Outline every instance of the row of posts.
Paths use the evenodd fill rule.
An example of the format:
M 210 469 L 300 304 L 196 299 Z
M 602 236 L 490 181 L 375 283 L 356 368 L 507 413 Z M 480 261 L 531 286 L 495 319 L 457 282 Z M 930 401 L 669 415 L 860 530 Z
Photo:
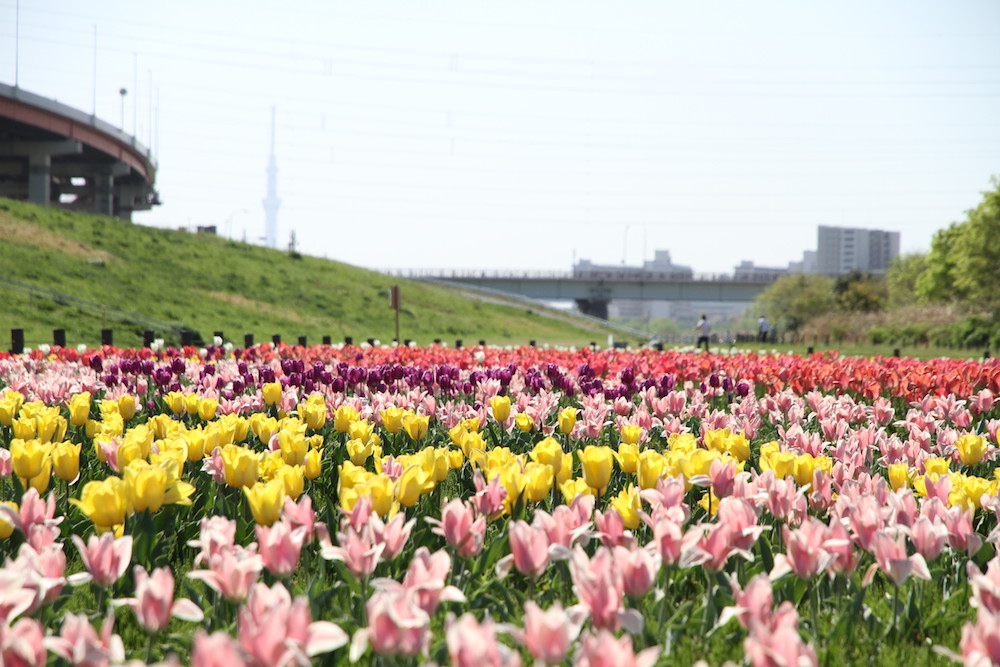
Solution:
M 15 354 L 20 354 L 24 352 L 25 346 L 24 329 L 11 329 L 11 342 L 10 353 Z M 66 347 L 66 329 L 53 329 L 53 346 L 60 347 Z M 194 346 L 195 332 L 190 330 L 181 330 L 181 346 Z M 113 330 L 105 327 L 101 332 L 101 345 L 113 346 Z M 144 330 L 143 335 L 143 347 L 151 347 L 156 339 L 153 330 Z M 249 348 L 255 346 L 255 335 L 247 332 L 244 336 L 244 347 Z M 301 346 L 308 346 L 307 336 L 299 336 L 296 343 Z M 271 337 L 271 341 L 275 346 L 282 342 L 281 335 L 276 334 Z M 322 345 L 332 345 L 332 336 L 326 335 L 322 337 Z M 344 345 L 353 345 L 355 339 L 351 336 L 344 336 Z M 462 339 L 456 339 L 454 348 L 459 349 L 464 345 Z M 223 331 L 215 331 L 212 336 L 224 340 Z M 367 344 L 375 346 L 376 338 L 367 338 Z M 486 346 L 486 340 L 479 339 L 478 346 Z M 536 340 L 532 339 L 528 342 L 531 347 L 536 347 Z M 403 344 L 408 346 L 412 343 L 411 339 L 404 339 Z M 434 339 L 434 344 L 438 345 L 442 344 L 442 339 Z M 590 347 L 596 347 L 596 342 L 592 342 Z

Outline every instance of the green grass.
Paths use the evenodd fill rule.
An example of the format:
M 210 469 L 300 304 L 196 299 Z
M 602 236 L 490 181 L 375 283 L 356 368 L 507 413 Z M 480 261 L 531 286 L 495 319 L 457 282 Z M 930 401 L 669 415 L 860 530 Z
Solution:
M 979 350 L 931 346 L 881 345 L 859 345 L 817 342 L 792 344 L 770 343 L 765 344 L 753 343 L 743 343 L 730 346 L 719 345 L 710 347 L 712 352 L 745 352 L 757 354 L 788 353 L 803 356 L 809 354 L 810 349 L 815 353 L 821 353 L 835 351 L 841 356 L 866 357 L 882 356 L 887 357 L 894 357 L 898 348 L 900 357 L 910 357 L 923 360 L 939 358 L 970 359 L 979 360 L 983 358 L 984 350 Z M 674 346 L 678 349 L 685 349 L 681 346 Z M 990 351 L 991 356 L 995 351 Z
M 437 338 L 452 345 L 457 338 L 470 345 L 482 339 L 492 344 L 586 345 L 593 340 L 602 342 L 613 329 L 594 326 L 580 318 L 567 323 L 565 314 L 515 301 L 501 305 L 470 299 L 447 288 L 394 278 L 341 263 L 236 242 L 212 235 L 144 227 L 124 221 L 0 199 L 0 276 L 155 319 L 181 323 L 209 342 L 214 331 L 222 331 L 226 339 L 242 345 L 244 333 L 254 333 L 257 342 L 269 341 L 276 334 L 288 343 L 306 335 L 309 343 L 317 343 L 327 334 L 337 343 L 350 335 L 357 343 L 371 336 L 387 343 L 395 337 L 395 317 L 387 302 L 390 285 L 401 285 L 400 337 L 426 344 Z M 52 329 L 65 328 L 68 345 L 100 343 L 101 328 L 113 328 L 115 345 L 125 347 L 141 345 L 144 326 L 16 290 L 0 282 L 0 335 L 13 328 L 24 329 L 27 346 L 52 342 Z

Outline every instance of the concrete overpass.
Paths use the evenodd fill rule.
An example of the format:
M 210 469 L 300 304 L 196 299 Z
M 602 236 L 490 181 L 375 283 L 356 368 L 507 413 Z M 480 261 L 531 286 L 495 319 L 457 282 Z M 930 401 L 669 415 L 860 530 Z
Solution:
M 660 272 L 624 267 L 620 270 L 598 269 L 564 272 L 469 271 L 453 270 L 395 270 L 387 273 L 403 278 L 447 283 L 474 288 L 483 288 L 544 301 L 574 300 L 582 313 L 607 319 L 609 301 L 620 299 L 630 299 L 652 301 L 716 301 L 749 302 L 785 272 L 763 271 L 740 274 L 694 274 L 689 271 Z
M 16 87 L 0 84 L 0 196 L 117 217 L 130 220 L 134 210 L 147 210 L 160 203 L 155 188 L 156 165 L 148 148 L 138 143 L 135 138 L 92 115 Z

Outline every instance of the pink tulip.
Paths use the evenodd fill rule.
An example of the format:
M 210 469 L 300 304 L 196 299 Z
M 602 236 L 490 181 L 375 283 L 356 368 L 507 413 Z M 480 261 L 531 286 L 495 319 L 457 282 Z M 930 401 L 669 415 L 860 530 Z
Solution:
M 210 556 L 208 560 L 209 569 L 199 569 L 190 571 L 187 576 L 192 579 L 200 580 L 230 601 L 240 601 L 245 600 L 264 566 L 262 557 L 254 551 L 238 547 L 233 547 Z
M 1000 664 L 1000 616 L 980 609 L 975 624 L 967 624 L 963 626 L 961 639 L 959 645 L 965 665 L 972 667 L 983 667 Z
M 347 525 L 346 529 L 337 535 L 339 546 L 333 546 L 325 529 L 321 529 L 319 538 L 321 546 L 320 554 L 324 559 L 344 562 L 348 569 L 356 578 L 361 579 L 370 576 L 380 561 L 385 544 L 375 544 L 370 529 L 366 529 L 359 532 Z
M 481 472 L 477 469 L 473 477 L 476 493 L 472 500 L 478 515 L 483 516 L 488 520 L 492 520 L 500 516 L 504 510 L 504 502 L 507 497 L 507 490 L 502 484 L 499 474 L 486 483 Z
M 0 478 L 5 478 L 10 477 L 13 471 L 10 451 L 5 448 L 0 448 Z
M 595 500 L 590 494 L 580 494 L 575 497 L 569 505 L 558 505 L 550 514 L 541 509 L 536 511 L 531 525 L 543 528 L 551 544 L 557 544 L 570 549 L 578 544 L 585 545 L 590 535 L 589 529 Z
M 465 597 L 460 590 L 453 586 L 445 584 L 451 569 L 451 559 L 446 551 L 440 550 L 432 554 L 426 547 L 419 547 L 415 553 L 401 584 L 391 579 L 377 579 L 372 582 L 379 589 L 403 590 L 410 594 L 418 606 L 429 616 L 434 614 L 442 601 L 465 601 Z
M 587 614 L 583 607 L 575 606 L 565 611 L 558 601 L 546 611 L 542 611 L 534 601 L 530 600 L 524 604 L 524 630 L 518 639 L 524 644 L 535 659 L 549 665 L 558 664 L 562 662 L 579 633 Z
M 68 579 L 71 584 L 78 585 L 92 580 L 99 586 L 110 586 L 119 580 L 126 571 L 131 560 L 133 543 L 132 535 L 116 539 L 113 533 L 109 532 L 97 536 L 91 535 L 86 545 L 78 535 L 70 536 L 80 554 L 87 572 L 71 575 Z
M 131 608 L 142 626 L 152 633 L 162 631 L 168 624 L 171 616 L 189 621 L 200 622 L 204 616 L 202 610 L 190 600 L 185 598 L 174 600 L 174 577 L 172 571 L 165 567 L 155 569 L 150 576 L 143 566 L 139 565 L 134 568 L 135 588 L 135 597 L 116 600 L 116 604 L 128 604 Z
M 66 581 L 64 575 L 66 560 L 62 543 L 51 544 L 38 551 L 26 543 L 21 545 L 16 560 L 8 560 L 1 572 L 5 570 L 20 577 L 17 583 L 19 588 L 31 592 L 33 598 L 26 611 L 32 613 L 40 608 L 47 602 L 53 601 L 60 593 Z M 23 600 L 23 594 L 17 593 L 14 597 L 19 601 Z M 4 601 L 0 599 L 0 610 L 4 609 Z
M 538 577 L 547 567 L 549 563 L 549 549 L 550 543 L 548 537 L 542 528 L 532 526 L 523 521 L 519 520 L 510 523 L 508 527 L 508 536 L 510 544 L 511 554 L 501 559 L 496 566 L 497 574 L 502 577 L 508 573 L 512 565 L 521 573 L 534 579 Z
M 783 623 L 773 629 L 762 629 L 758 631 L 752 631 L 744 641 L 744 649 L 754 667 L 785 667 L 792 665 L 799 667 L 815 667 L 818 663 L 815 651 L 811 645 L 804 643 L 795 624 Z
M 119 664 L 125 660 L 125 652 L 121 638 L 113 633 L 114 616 L 110 612 L 102 625 L 100 637 L 96 632 L 85 614 L 74 615 L 66 613 L 59 635 L 47 638 L 44 642 L 46 647 L 54 653 L 76 667 L 105 667 L 110 664 Z
M 575 656 L 574 665 L 578 667 L 651 667 L 655 664 L 659 654 L 660 648 L 656 646 L 648 648 L 637 654 L 634 651 L 631 638 L 626 634 L 616 639 L 613 634 L 606 629 L 602 629 L 596 636 L 589 633 L 583 635 Z
M 594 511 L 594 522 L 598 537 L 605 546 L 610 548 L 616 546 L 631 546 L 635 544 L 635 539 L 630 531 L 626 530 L 623 519 L 618 511 L 610 507 L 606 512 Z
M 248 665 L 242 654 L 239 643 L 228 634 L 222 631 L 218 631 L 208 636 L 204 631 L 200 630 L 194 636 L 191 659 L 191 667 L 247 667 Z
M 446 543 L 455 550 L 458 555 L 468 558 L 474 556 L 480 552 L 483 546 L 485 536 L 486 520 L 484 516 L 477 517 L 474 508 L 467 502 L 457 498 L 450 501 L 443 506 L 441 512 L 441 520 L 429 518 L 425 520 L 434 526 L 430 532 L 440 535 L 445 538 Z
M 42 667 L 46 664 L 47 652 L 44 643 L 42 626 L 35 620 L 31 618 L 22 618 L 10 627 L 0 627 L 0 664 L 12 667 Z
M 973 595 L 970 601 L 971 605 L 980 610 L 984 610 L 996 616 L 1000 616 L 1000 557 L 996 556 L 988 562 L 986 573 L 981 573 L 974 563 L 967 562 L 967 572 Z
M 657 551 L 644 548 L 629 549 L 624 547 L 615 547 L 613 551 L 615 566 L 621 571 L 624 593 L 633 597 L 642 597 L 651 590 L 659 571 L 660 563 L 660 557 Z
M 881 569 L 884 574 L 897 586 L 903 583 L 912 573 L 915 577 L 926 580 L 930 580 L 930 575 L 923 557 L 919 553 L 912 556 L 907 556 L 907 551 L 901 536 L 891 537 L 888 533 L 879 531 L 873 540 L 872 551 L 876 561 L 869 569 L 864 578 L 864 586 L 870 582 L 876 568 Z
M 307 494 L 303 494 L 297 503 L 290 497 L 286 496 L 283 509 L 283 515 L 291 524 L 293 528 L 301 527 L 305 529 L 305 543 L 311 542 L 315 531 L 316 518 L 312 505 L 312 498 Z
M 757 524 L 757 514 L 749 502 L 741 498 L 730 497 L 722 499 L 719 503 L 716 516 L 718 522 L 725 525 L 731 530 L 734 548 L 744 551 L 750 551 L 765 528 Z
M 466 613 L 456 621 L 450 618 L 446 626 L 446 643 L 451 663 L 455 667 L 519 667 L 521 663 L 519 655 L 497 642 L 495 630 L 492 621 L 488 618 L 480 624 L 471 613 Z
M 826 549 L 830 540 L 828 527 L 813 516 L 793 530 L 784 525 L 783 530 L 784 541 L 787 549 L 787 554 L 778 554 L 775 558 L 770 578 L 775 579 L 790 571 L 800 578 L 807 579 L 823 571 L 833 559 L 833 555 Z M 838 543 L 833 546 L 843 546 Z
M 362 494 L 358 499 L 353 508 L 349 511 L 344 511 L 344 517 L 341 521 L 341 530 L 346 530 L 349 528 L 355 532 L 361 532 L 369 522 L 373 512 L 372 498 L 370 494 Z
M 292 528 L 289 522 L 280 519 L 269 527 L 260 525 L 255 525 L 255 531 L 263 563 L 266 568 L 277 577 L 285 577 L 292 573 L 298 565 L 305 534 L 305 528 Z
M 257 584 L 253 588 L 244 607 L 240 609 L 238 619 L 238 632 L 240 644 L 252 661 L 259 665 L 282 667 L 288 665 L 309 664 L 309 658 L 335 650 L 348 642 L 348 635 L 337 625 L 324 621 L 312 622 L 308 601 L 305 597 L 298 597 L 293 602 L 286 588 L 279 583 L 270 589 L 263 584 Z
M 406 520 L 405 514 L 399 513 L 387 522 L 383 521 L 378 515 L 373 513 L 369 525 L 374 543 L 383 546 L 382 557 L 386 560 L 391 560 L 395 558 L 402 552 L 408 541 L 413 527 L 417 519 Z
M 932 521 L 927 516 L 920 516 L 910 529 L 910 539 L 918 553 L 922 555 L 925 559 L 933 561 L 942 551 L 948 540 L 948 528 L 942 524 Z
M 366 605 L 369 627 L 357 630 L 351 642 L 350 657 L 351 662 L 356 662 L 367 650 L 369 643 L 375 653 L 381 655 L 397 655 L 414 656 L 427 651 L 431 637 L 430 626 L 430 618 L 417 602 L 414 594 L 401 587 L 391 589 L 377 590 L 369 599 Z
M 215 555 L 231 549 L 235 543 L 235 535 L 237 527 L 236 521 L 220 516 L 203 517 L 200 523 L 200 532 L 199 539 L 189 541 L 188 546 L 200 548 L 200 552 L 195 558 L 194 562 L 195 566 L 208 561 Z
M 623 625 L 632 632 L 640 632 L 644 621 L 637 612 L 624 610 L 622 605 L 624 590 L 624 584 L 620 570 L 616 567 L 611 550 L 605 547 L 599 547 L 592 558 L 588 558 L 578 546 L 569 562 L 574 591 L 582 605 L 588 609 L 593 627 L 616 630 Z
M 773 616 L 773 592 L 771 582 L 766 574 L 758 574 L 749 581 L 745 589 L 741 589 L 736 576 L 730 575 L 730 584 L 735 600 L 735 605 L 724 608 L 721 613 L 717 625 L 721 627 L 731 618 L 736 618 L 740 625 L 748 629 L 753 625 L 769 625 Z

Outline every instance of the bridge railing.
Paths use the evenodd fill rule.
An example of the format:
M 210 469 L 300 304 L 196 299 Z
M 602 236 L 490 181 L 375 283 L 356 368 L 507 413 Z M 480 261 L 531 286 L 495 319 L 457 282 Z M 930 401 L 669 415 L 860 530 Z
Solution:
M 458 269 L 375 269 L 384 274 L 405 279 L 420 280 L 467 281 L 488 280 L 540 280 L 589 281 L 600 280 L 612 282 L 710 282 L 752 284 L 764 284 L 773 282 L 786 273 L 775 271 L 740 272 L 735 274 L 719 273 L 697 273 L 682 270 L 666 271 L 646 270 L 624 267 L 620 269 L 600 268 L 575 269 L 570 271 L 525 271 L 496 269 L 480 270 Z

